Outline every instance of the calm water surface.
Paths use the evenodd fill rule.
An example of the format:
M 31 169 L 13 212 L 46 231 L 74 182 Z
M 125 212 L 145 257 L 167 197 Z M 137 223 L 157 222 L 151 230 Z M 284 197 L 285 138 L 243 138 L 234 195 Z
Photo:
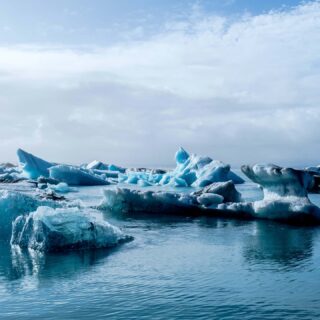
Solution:
M 166 217 L 144 214 L 133 217 L 128 215 L 116 216 L 105 213 L 108 220 L 135 237 L 134 241 L 111 250 L 102 250 L 43 255 L 34 253 L 12 251 L 6 242 L 0 242 L 0 319 L 195 319 L 320 319 L 320 227 L 297 227 L 266 221 L 245 221 L 210 218 Z M 88 204 L 93 204 L 101 200 L 100 188 L 85 188 L 70 197 L 80 197 Z M 261 197 L 259 189 L 253 185 L 243 185 L 241 190 L 249 199 Z M 319 196 L 313 196 L 314 201 L 320 203 Z

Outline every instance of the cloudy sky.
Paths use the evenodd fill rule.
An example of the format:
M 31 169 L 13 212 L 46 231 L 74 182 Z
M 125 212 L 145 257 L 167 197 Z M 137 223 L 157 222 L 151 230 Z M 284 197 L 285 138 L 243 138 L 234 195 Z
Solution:
M 173 163 L 173 154 L 180 145 L 193 152 L 211 156 L 237 166 L 244 163 L 269 162 L 285 165 L 320 164 L 320 1 L 305 2 L 284 0 L 259 1 L 249 0 L 216 0 L 200 1 L 178 0 L 0 0 L 0 133 L 1 161 L 14 161 L 16 149 L 20 147 L 53 161 L 76 163 L 87 162 L 96 159 L 123 165 L 143 165 L 166 166 Z

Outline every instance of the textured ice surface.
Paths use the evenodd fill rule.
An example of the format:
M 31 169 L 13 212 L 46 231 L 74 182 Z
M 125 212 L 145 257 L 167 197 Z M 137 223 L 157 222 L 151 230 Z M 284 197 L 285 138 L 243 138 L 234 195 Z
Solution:
M 152 170 L 141 172 L 127 170 L 124 175 L 119 176 L 119 182 L 126 182 L 130 184 L 139 184 L 140 186 L 161 185 L 167 185 L 175 187 L 188 187 L 190 186 L 202 188 L 215 182 L 223 182 L 231 180 L 235 183 L 244 183 L 243 179 L 230 170 L 230 166 L 220 161 L 215 161 L 208 157 L 199 156 L 195 154 L 190 155 L 181 147 L 175 154 L 176 167 L 174 170 L 163 173 L 154 173 Z
M 268 165 L 241 166 L 243 167 L 241 169 L 244 174 L 254 182 L 262 186 L 263 188 L 265 198 L 272 197 L 273 195 L 284 196 L 294 196 L 303 197 L 307 196 L 307 189 L 313 182 L 313 177 L 304 171 L 288 168 L 284 168 L 271 164 Z
M 50 172 L 47 170 L 55 164 L 48 162 L 29 153 L 21 149 L 17 149 L 17 153 L 20 165 L 22 167 L 23 171 L 28 178 L 32 179 L 36 179 L 41 176 L 48 177 Z
M 307 189 L 313 184 L 313 177 L 305 171 L 288 168 L 284 168 L 271 164 L 269 165 L 242 166 L 242 171 L 253 181 L 262 187 L 264 196 L 263 200 L 252 203 L 252 205 L 255 217 L 285 220 L 291 219 L 302 220 L 311 220 L 320 221 L 320 210 L 318 207 L 311 203 L 308 197 Z
M 5 190 L 0 190 L 0 239 L 6 239 L 10 237 L 12 227 L 12 223 L 17 216 L 27 214 L 33 211 L 38 207 L 42 205 L 56 207 L 60 205 L 52 200 L 39 199 L 33 196 L 22 193 Z
M 215 184 L 212 189 L 206 188 L 200 191 L 189 193 L 183 193 L 171 191 L 152 191 L 134 190 L 126 188 L 120 188 L 104 190 L 104 199 L 98 208 L 109 210 L 116 212 L 153 212 L 166 214 L 167 213 L 183 213 L 187 214 L 191 212 L 198 215 L 200 210 L 211 208 L 214 209 L 220 204 L 226 201 L 226 199 L 231 199 L 235 202 L 240 200 L 240 195 L 235 189 L 233 184 L 230 180 L 229 182 Z
M 114 246 L 131 238 L 127 236 L 118 228 L 113 226 L 103 219 L 100 213 L 93 211 L 83 210 L 76 208 L 53 209 L 49 207 L 39 207 L 35 212 L 31 213 L 27 216 L 20 216 L 14 221 L 11 242 L 12 245 L 17 245 L 23 248 L 28 248 L 43 251 L 57 251 L 66 249 L 101 248 Z
M 88 169 L 104 170 L 108 171 L 119 172 L 125 172 L 125 169 L 121 167 L 117 166 L 113 164 L 106 164 L 100 161 L 94 160 L 85 167 Z
M 57 180 L 61 182 L 67 183 L 68 185 L 75 186 L 87 186 L 102 185 L 106 185 L 110 183 L 98 175 L 95 174 L 89 170 L 84 169 L 73 166 L 65 165 L 58 165 L 52 167 L 49 169 L 50 177 Z
M 320 193 L 320 166 L 315 166 L 317 167 L 308 167 L 304 170 L 307 172 L 314 177 L 314 181 L 313 185 L 309 186 L 308 191 L 311 192 Z
M 232 181 L 216 183 L 210 185 L 197 191 L 189 193 L 170 192 L 160 191 L 147 191 L 126 189 L 104 190 L 104 199 L 99 208 L 120 212 L 152 212 L 172 214 L 178 213 L 187 214 L 200 214 L 233 216 L 249 218 L 257 218 L 270 219 L 306 223 L 320 223 L 320 209 L 310 202 L 307 193 L 307 189 L 312 181 L 312 176 L 305 172 L 288 168 L 283 168 L 272 165 L 257 165 L 255 166 L 244 166 L 242 169 L 245 174 L 255 182 L 260 184 L 263 189 L 264 196 L 262 200 L 251 202 L 241 202 L 241 196 L 236 190 Z
M 48 188 L 56 192 L 61 193 L 75 192 L 78 190 L 75 188 L 70 188 L 67 183 L 61 182 L 57 184 L 48 184 Z

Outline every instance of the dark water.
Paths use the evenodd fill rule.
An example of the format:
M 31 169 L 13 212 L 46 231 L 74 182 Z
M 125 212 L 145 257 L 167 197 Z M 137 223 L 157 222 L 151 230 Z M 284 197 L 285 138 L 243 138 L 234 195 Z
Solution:
M 112 250 L 101 250 L 95 251 L 45 255 L 23 252 L 12 252 L 6 243 L 0 243 L 0 319 L 185 319 L 320 319 L 320 229 L 313 227 L 295 227 L 271 222 L 226 220 L 212 218 L 150 217 L 141 215 L 134 218 L 126 216 L 118 217 L 107 216 L 111 222 L 125 228 L 126 232 L 134 236 L 136 240 Z

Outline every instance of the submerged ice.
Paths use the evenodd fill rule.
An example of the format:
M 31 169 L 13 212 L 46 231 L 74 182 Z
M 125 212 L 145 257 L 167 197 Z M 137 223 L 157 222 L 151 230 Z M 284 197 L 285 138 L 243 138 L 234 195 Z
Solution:
M 21 216 L 17 217 L 13 224 L 13 228 L 11 240 L 11 245 L 16 245 L 22 248 L 27 248 L 42 251 L 55 251 L 69 249 L 77 249 L 102 248 L 114 246 L 122 242 L 132 239 L 123 233 L 120 229 L 110 224 L 102 218 L 101 214 L 95 211 L 91 210 L 90 211 L 77 208 L 63 208 L 55 209 L 48 207 L 40 207 L 35 211 L 26 216 Z

